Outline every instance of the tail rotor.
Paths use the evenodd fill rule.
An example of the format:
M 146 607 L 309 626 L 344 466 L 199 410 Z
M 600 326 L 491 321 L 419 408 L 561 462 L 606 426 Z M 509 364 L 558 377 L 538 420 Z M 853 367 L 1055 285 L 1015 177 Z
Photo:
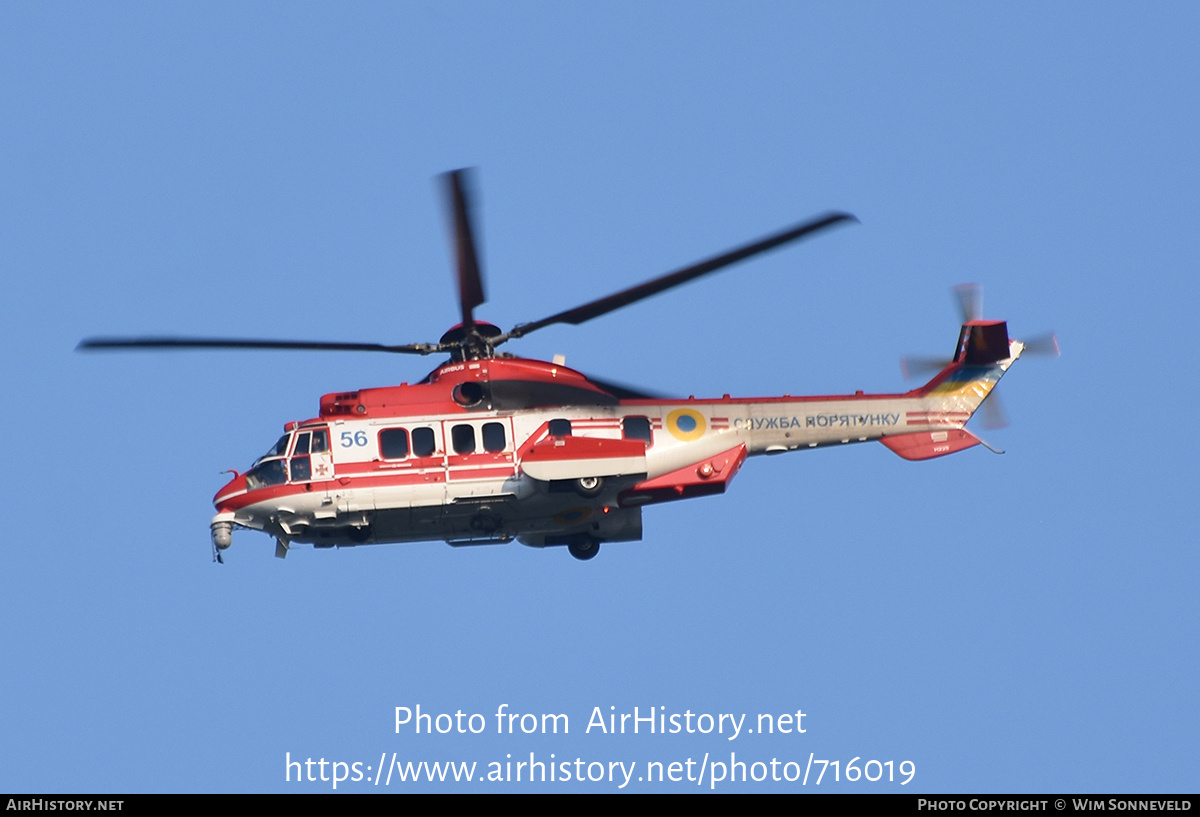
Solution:
M 951 293 L 960 313 L 965 334 L 967 327 L 982 322 L 982 287 L 974 282 L 953 287 Z M 905 356 L 900 359 L 901 372 L 905 379 L 930 378 L 955 363 L 959 359 L 957 355 L 950 358 L 931 356 Z M 1022 342 L 1018 355 L 1032 355 L 1042 357 L 1057 357 L 1061 354 L 1057 336 L 1052 332 L 1046 332 L 1032 337 L 1027 341 Z M 997 394 L 991 392 L 980 407 L 983 427 L 990 430 L 1005 427 L 1009 424 L 1007 414 Z

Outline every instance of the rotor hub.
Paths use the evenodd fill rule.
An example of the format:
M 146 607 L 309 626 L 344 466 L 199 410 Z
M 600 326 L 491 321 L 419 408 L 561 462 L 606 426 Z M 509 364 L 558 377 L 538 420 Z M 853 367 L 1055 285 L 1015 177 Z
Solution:
M 439 342 L 442 347 L 450 347 L 452 360 L 457 361 L 491 358 L 495 356 L 493 340 L 504 334 L 500 328 L 492 324 L 484 322 L 475 322 L 469 326 L 458 324 L 444 333 Z

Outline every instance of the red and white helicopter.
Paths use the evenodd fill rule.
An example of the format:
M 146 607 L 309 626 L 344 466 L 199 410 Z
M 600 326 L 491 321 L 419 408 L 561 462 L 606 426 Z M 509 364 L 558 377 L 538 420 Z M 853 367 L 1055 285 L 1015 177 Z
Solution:
M 520 358 L 496 350 L 504 343 L 552 324 L 584 322 L 803 237 L 855 219 L 846 213 L 826 214 L 734 250 L 608 296 L 504 332 L 472 314 L 485 300 L 462 170 L 444 175 L 454 228 L 461 321 L 434 344 L 385 345 L 353 343 L 160 337 L 86 339 L 79 349 L 304 349 L 450 355 L 419 383 L 324 395 L 317 418 L 286 424 L 283 436 L 245 473 L 238 473 L 215 494 L 211 533 L 216 557 L 230 545 L 235 527 L 263 531 L 274 537 L 279 558 L 296 542 L 325 548 L 441 539 L 454 546 L 519 542 L 535 547 L 564 546 L 579 560 L 595 557 L 601 543 L 641 540 L 644 505 L 723 493 L 748 456 L 878 440 L 905 459 L 922 460 L 963 450 L 982 442 L 964 427 L 1026 345 L 1008 338 L 1006 322 L 980 320 L 977 308 L 966 306 L 956 352 L 925 385 L 906 393 L 764 398 L 664 399 L 609 384 L 552 362 Z

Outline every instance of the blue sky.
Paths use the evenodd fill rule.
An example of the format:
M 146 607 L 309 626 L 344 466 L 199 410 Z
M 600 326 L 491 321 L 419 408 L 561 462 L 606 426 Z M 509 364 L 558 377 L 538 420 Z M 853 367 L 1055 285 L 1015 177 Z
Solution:
M 638 782 L 648 762 L 687 762 L 722 762 L 913 761 L 913 782 L 719 782 L 717 791 L 1196 791 L 1199 717 L 1194 385 L 1197 224 L 1200 13 L 1187 4 L 647 4 L 33 4 L 0 6 L 0 258 L 6 301 L 3 419 L 10 432 L 0 678 L 0 789 L 36 791 L 325 791 L 331 782 L 286 782 L 286 757 L 378 765 L 379 758 L 488 763 L 523 760 L 639 763 L 629 790 L 691 791 L 697 782 Z M 419 380 L 436 361 L 386 356 L 282 353 L 79 356 L 72 348 L 85 335 L 163 333 L 409 342 L 435 340 L 457 317 L 436 174 L 475 165 L 488 302 L 476 315 L 504 326 L 539 318 L 833 208 L 863 221 L 582 326 L 547 328 L 510 349 L 667 393 L 744 396 L 902 390 L 900 355 L 949 353 L 958 332 L 949 287 L 970 280 L 985 285 L 985 314 L 1007 320 L 1015 337 L 1057 329 L 1062 358 L 1019 361 L 1000 386 L 1012 426 L 983 435 L 1006 455 L 976 449 L 931 463 L 907 463 L 876 444 L 749 461 L 725 496 L 647 509 L 644 542 L 609 546 L 591 563 L 515 545 L 457 551 L 437 543 L 274 555 L 267 536 L 239 533 L 223 567 L 211 563 L 207 525 L 223 468 L 244 468 L 326 392 Z M 803 735 L 606 735 L 584 730 L 595 712 L 805 713 Z M 485 734 L 418 735 L 393 723 L 396 706 L 488 716 Z M 600 782 L 392 784 L 388 791 L 616 791 Z M 569 735 L 496 735 L 494 712 L 568 714 Z M 358 781 L 338 791 L 383 790 Z

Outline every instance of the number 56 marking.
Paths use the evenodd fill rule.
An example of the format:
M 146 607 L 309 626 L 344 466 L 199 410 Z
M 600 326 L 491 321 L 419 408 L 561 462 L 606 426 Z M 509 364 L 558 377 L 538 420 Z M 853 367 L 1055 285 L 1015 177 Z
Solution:
M 340 436 L 340 445 L 345 448 L 366 446 L 368 442 L 368 437 L 365 432 L 360 430 L 356 432 L 343 431 Z

